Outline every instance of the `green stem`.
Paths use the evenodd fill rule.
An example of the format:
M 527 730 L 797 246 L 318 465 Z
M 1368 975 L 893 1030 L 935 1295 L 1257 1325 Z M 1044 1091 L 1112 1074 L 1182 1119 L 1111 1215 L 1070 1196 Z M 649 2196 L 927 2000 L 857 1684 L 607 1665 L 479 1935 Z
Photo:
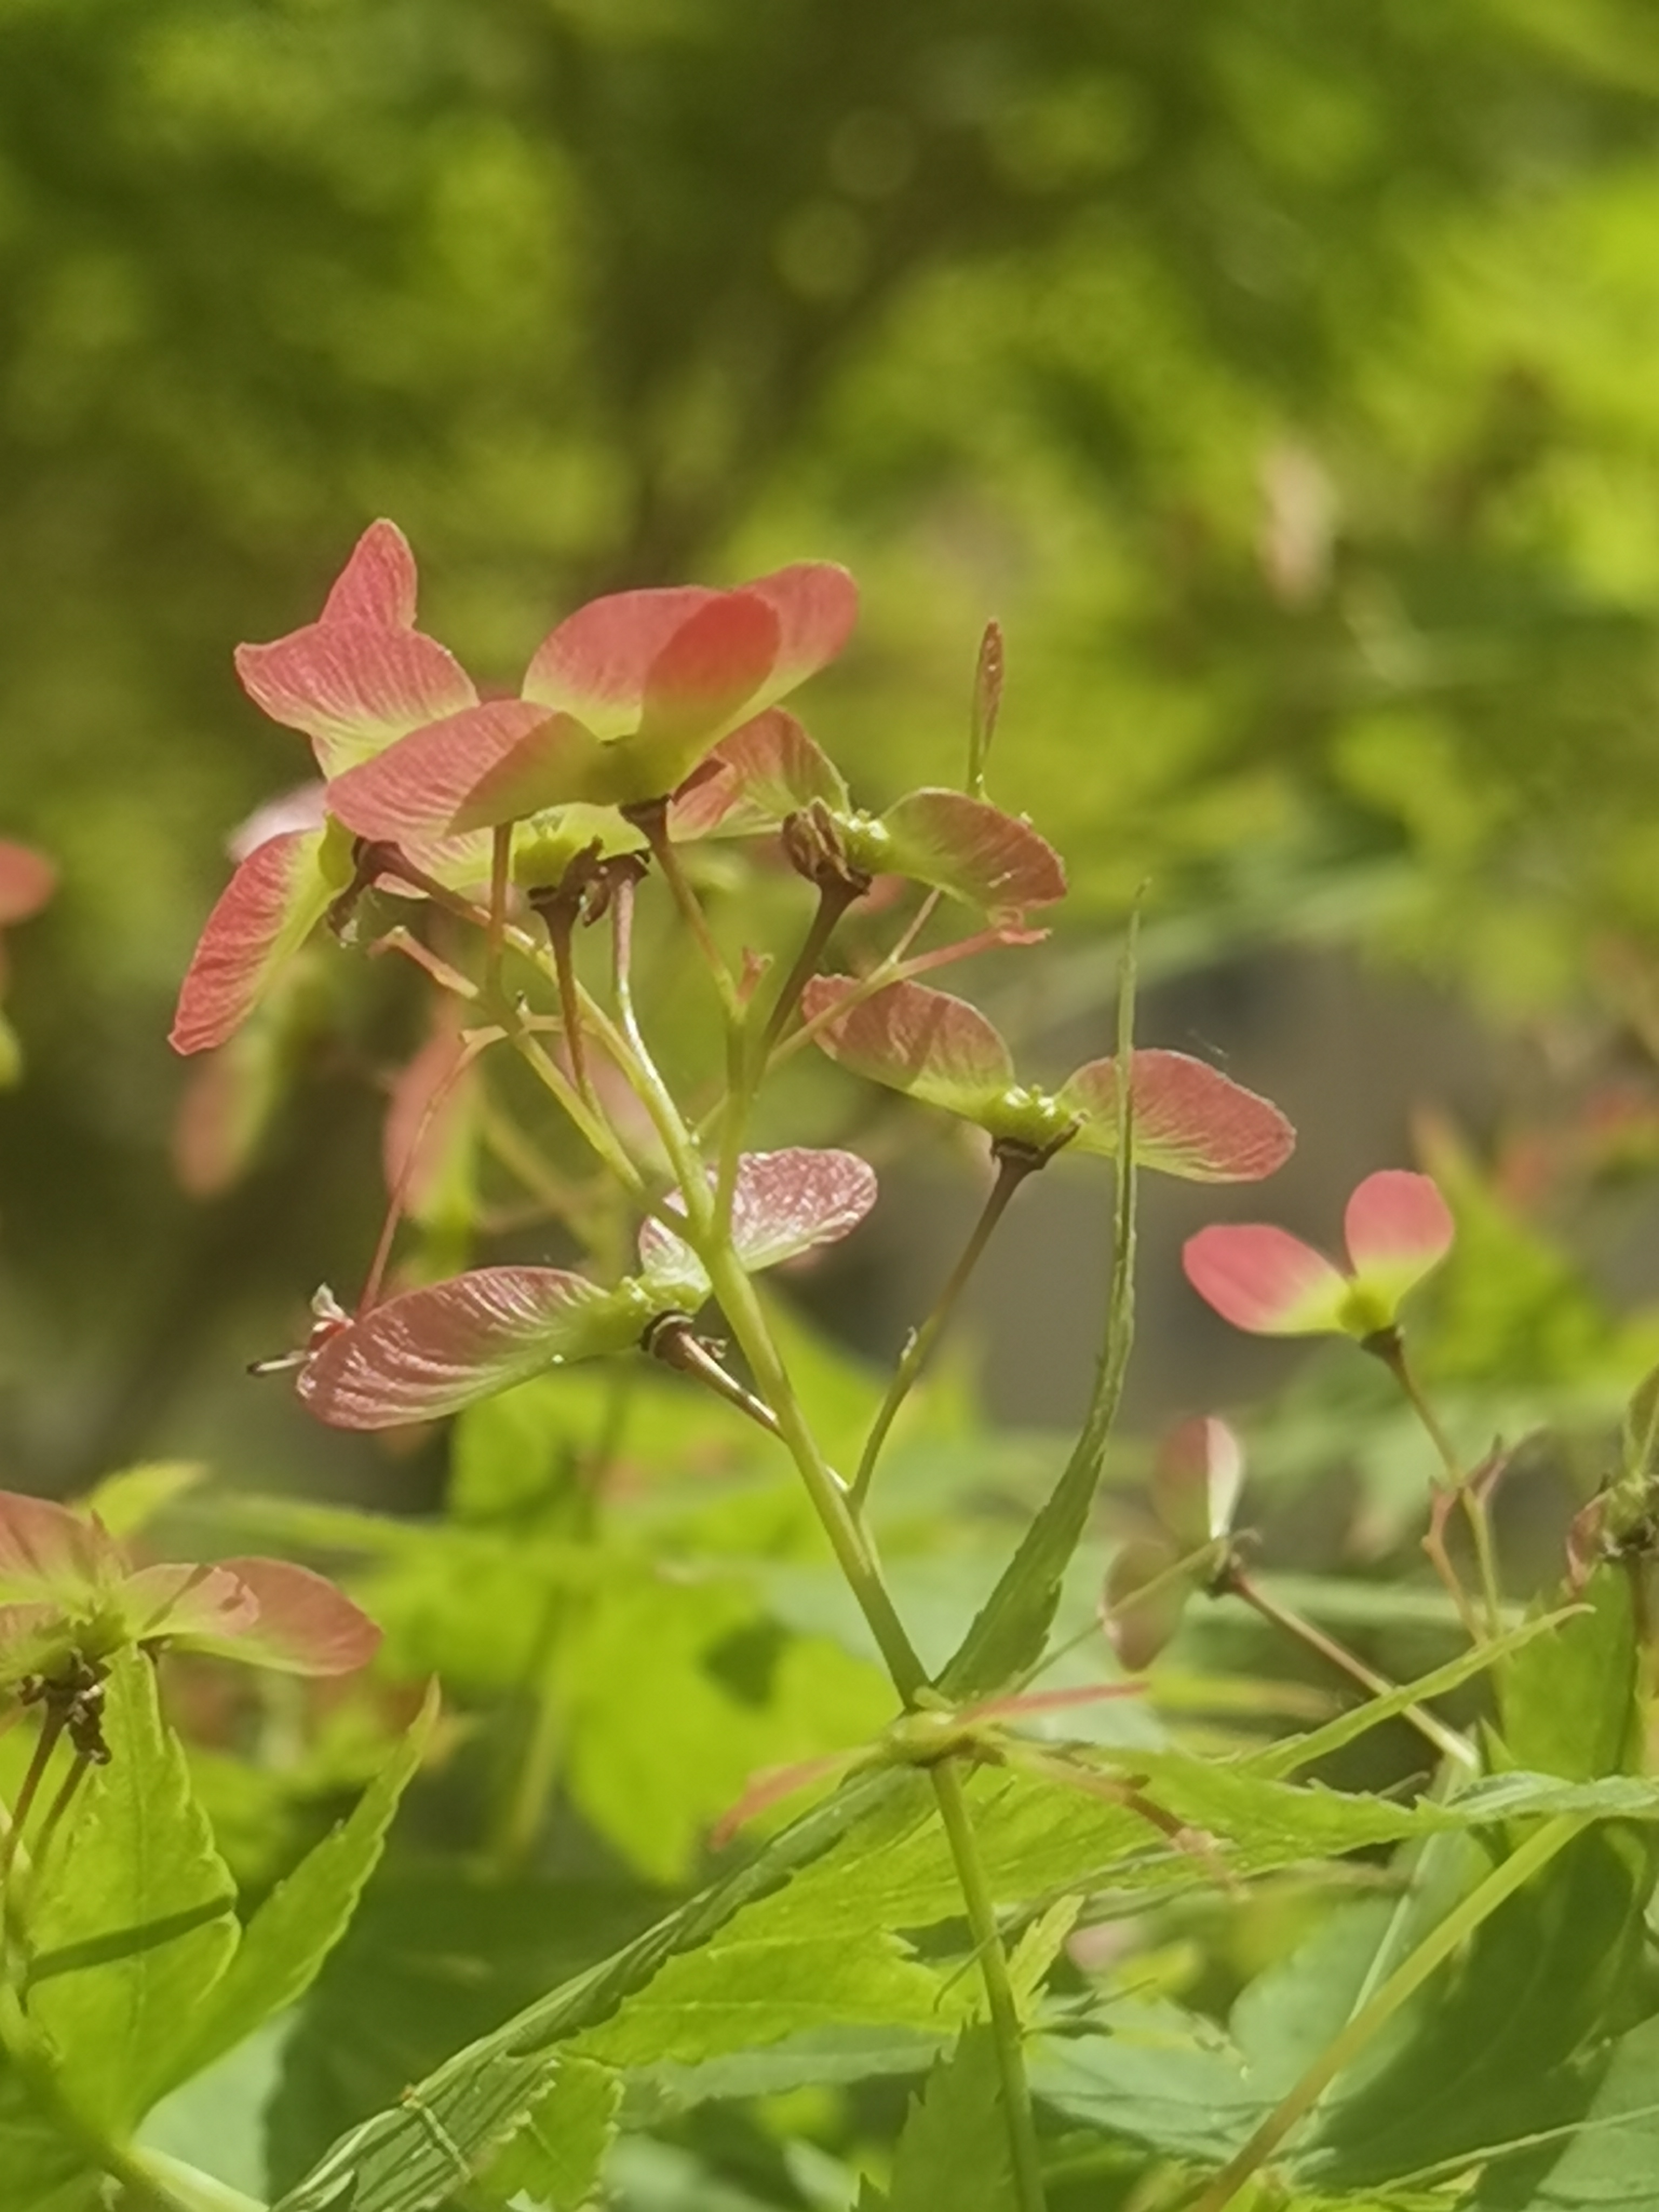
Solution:
M 1479 1925 L 1591 1823 L 1589 1814 L 1562 1814 L 1539 1829 L 1462 1901 L 1363 2005 L 1241 2149 L 1189 2208 L 1188 2212 L 1224 2212 L 1243 2186 L 1320 2100 L 1336 2076 Z
M 999 1221 L 1020 1184 L 1042 1162 L 1034 1155 L 1003 1152 L 998 1158 L 998 1174 L 973 1232 L 929 1315 L 908 1337 L 866 1442 L 852 1486 L 851 1496 L 854 1510 L 861 1509 L 867 1497 L 878 1458 L 896 1416 L 925 1367 Z
M 501 995 L 501 977 L 505 943 L 506 911 L 510 878 L 513 829 L 511 823 L 496 826 L 492 832 L 491 863 L 484 972 L 484 991 L 489 1004 L 499 1004 Z
M 708 969 L 729 1024 L 740 1024 L 743 1011 L 730 970 L 712 935 L 702 903 L 683 870 L 667 829 L 667 804 L 663 800 L 648 808 L 625 809 L 626 817 L 645 835 L 653 855 Z
M 749 1365 L 760 1395 L 776 1417 L 778 1433 L 795 1463 L 843 1573 L 877 1643 L 902 1701 L 909 1708 L 927 1682 L 927 1674 L 897 1615 L 842 1481 L 824 1460 L 773 1340 L 754 1287 L 727 1245 L 702 1255 L 725 1318 Z
M 1044 2212 L 1046 2200 L 1029 2081 L 1024 2069 L 1020 2021 L 994 1905 L 957 1761 L 946 1758 L 928 1769 L 943 1826 L 947 1838 L 986 1993 L 988 2017 L 1002 2085 L 1018 2212 Z
M 537 1079 L 553 1096 L 590 1146 L 625 1190 L 637 1201 L 643 1201 L 645 1185 L 639 1171 L 622 1147 L 606 1120 L 591 1111 L 532 1032 L 527 1030 L 514 1030 L 508 1041 Z

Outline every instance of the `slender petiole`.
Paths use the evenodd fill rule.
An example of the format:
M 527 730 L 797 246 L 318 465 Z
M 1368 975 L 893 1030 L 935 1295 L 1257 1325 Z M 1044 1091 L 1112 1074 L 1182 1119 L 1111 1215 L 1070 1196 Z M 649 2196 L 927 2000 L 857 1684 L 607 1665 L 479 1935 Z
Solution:
M 998 1224 L 1020 1184 L 1044 1162 L 1042 1154 L 1006 1149 L 997 1152 L 997 1176 L 973 1231 L 930 1313 L 906 1340 L 890 1385 L 868 1434 L 850 1490 L 854 1510 L 861 1508 L 869 1493 L 878 1461 L 895 1419 L 927 1363 Z

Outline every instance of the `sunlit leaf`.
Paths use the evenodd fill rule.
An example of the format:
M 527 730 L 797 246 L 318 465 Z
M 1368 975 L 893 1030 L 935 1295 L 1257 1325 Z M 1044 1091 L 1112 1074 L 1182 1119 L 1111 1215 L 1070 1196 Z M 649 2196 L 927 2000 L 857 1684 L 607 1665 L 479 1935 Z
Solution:
M 155 1670 L 143 1655 L 125 1652 L 113 1661 L 103 1723 L 111 1759 L 85 1781 L 69 1835 L 30 1914 L 31 1958 L 27 2002 L 29 2022 L 50 2040 L 64 2094 L 88 2123 L 118 2142 L 147 2111 L 192 2031 L 193 2016 L 228 1963 L 237 1941 L 234 1885 L 215 1850 L 206 1819 L 192 1798 L 182 1753 L 158 1717 Z
M 413 553 L 403 532 L 394 522 L 381 517 L 366 527 L 325 599 L 321 619 L 325 623 L 361 622 L 381 628 L 406 629 L 412 627 L 416 611 L 417 574 Z
M 219 1982 L 190 2013 L 187 2039 L 173 2057 L 163 2087 L 187 2080 L 240 2045 L 262 2022 L 302 1996 L 347 1926 L 363 1888 L 379 1862 L 386 1834 L 408 1784 L 416 1770 L 438 1709 L 435 1692 L 429 1692 L 418 1717 L 351 1812 L 269 1896 L 244 1930 L 236 1954 Z
M 500 807 L 483 803 L 477 820 L 465 819 L 481 793 L 495 793 L 491 779 L 514 760 L 522 741 L 534 732 L 551 757 L 584 763 L 598 757 L 595 741 L 581 725 L 521 699 L 497 699 L 468 706 L 423 724 L 336 776 L 328 786 L 329 811 L 359 836 L 403 842 L 513 818 L 552 802 L 528 796 L 521 805 L 517 785 L 500 787 Z M 572 798 L 590 796 L 586 791 L 571 790 L 558 795 Z
M 356 620 L 320 622 L 266 645 L 241 645 L 234 654 L 237 671 L 249 696 L 273 720 L 310 736 L 319 763 L 327 775 L 338 775 L 422 726 L 455 714 L 476 702 L 477 692 L 465 672 L 443 646 L 414 629 L 382 628 Z
M 623 2091 L 622 2078 L 605 2068 L 570 2057 L 559 2063 L 550 2088 L 487 2169 L 482 2184 L 486 2193 L 511 2200 L 520 2191 L 551 2212 L 581 2212 L 592 2203 L 606 2151 L 615 2135 Z
M 1392 1304 L 1396 1303 L 1443 1260 L 1452 1244 L 1455 1227 L 1444 1200 L 1431 1177 L 1405 1170 L 1382 1170 L 1364 1179 L 1352 1194 L 1345 1214 L 1345 1238 L 1354 1273 Z
M 333 1583 L 306 1568 L 284 1560 L 232 1557 L 219 1563 L 214 1572 L 231 1577 L 252 1606 L 251 1616 L 229 1626 L 199 1625 L 174 1608 L 164 1627 L 169 1643 L 283 1672 L 323 1678 L 354 1671 L 369 1662 L 380 1642 L 380 1631 Z

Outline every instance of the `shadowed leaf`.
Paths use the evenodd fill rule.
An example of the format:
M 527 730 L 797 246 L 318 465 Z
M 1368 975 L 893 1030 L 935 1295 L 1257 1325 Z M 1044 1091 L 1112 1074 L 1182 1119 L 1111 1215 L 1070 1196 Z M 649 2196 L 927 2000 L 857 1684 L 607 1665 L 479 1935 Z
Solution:
M 1183 1550 L 1195 1550 L 1230 1534 L 1244 1477 L 1243 1455 L 1237 1435 L 1226 1423 L 1214 1417 L 1196 1417 L 1178 1425 L 1163 1442 L 1152 1480 L 1150 1500 L 1159 1522 Z

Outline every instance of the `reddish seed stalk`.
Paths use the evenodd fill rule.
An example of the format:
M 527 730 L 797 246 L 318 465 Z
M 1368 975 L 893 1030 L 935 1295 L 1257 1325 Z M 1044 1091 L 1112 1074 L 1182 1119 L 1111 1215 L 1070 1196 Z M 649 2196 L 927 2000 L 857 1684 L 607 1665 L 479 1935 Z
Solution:
M 3 1839 L 0 1839 L 0 1893 L 7 1887 L 25 1826 L 64 1725 L 64 1716 L 50 1704 L 43 1711 L 40 1733 L 13 1809 L 11 1823 Z
M 1389 1696 L 1396 1687 L 1345 1646 L 1309 1620 L 1267 1596 L 1247 1575 L 1235 1567 L 1224 1586 L 1265 1620 L 1348 1675 L 1374 1696 Z M 1474 1762 L 1468 1745 L 1424 1709 L 1413 1705 L 1404 1709 L 1401 1716 L 1442 1753 L 1465 1768 Z

